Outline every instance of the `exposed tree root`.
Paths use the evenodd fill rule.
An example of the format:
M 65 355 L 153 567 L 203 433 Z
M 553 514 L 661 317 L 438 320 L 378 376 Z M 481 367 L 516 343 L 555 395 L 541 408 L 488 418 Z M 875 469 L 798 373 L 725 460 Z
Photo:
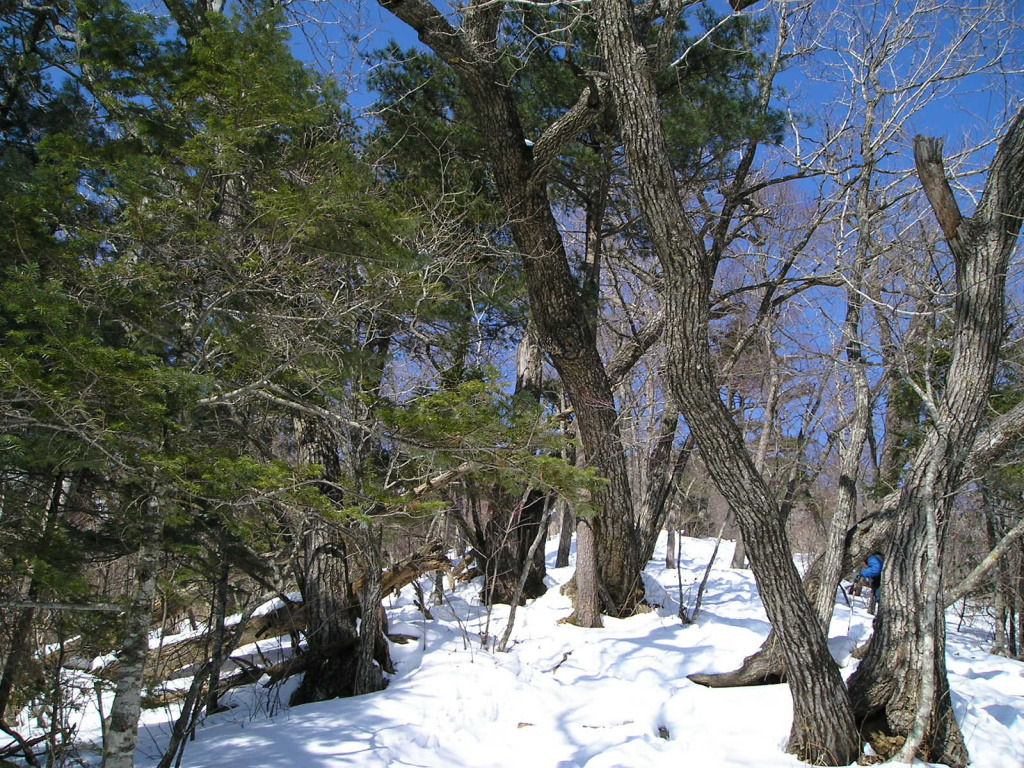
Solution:
M 723 688 L 778 684 L 786 681 L 784 661 L 774 642 L 767 649 L 768 641 L 755 653 L 745 658 L 741 668 L 731 672 L 712 674 L 693 674 L 687 677 L 692 681 L 703 686 L 713 688 Z

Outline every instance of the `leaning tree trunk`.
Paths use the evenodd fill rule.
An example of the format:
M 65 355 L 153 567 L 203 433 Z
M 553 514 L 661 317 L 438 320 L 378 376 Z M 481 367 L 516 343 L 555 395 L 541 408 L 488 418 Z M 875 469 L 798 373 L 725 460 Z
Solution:
M 757 651 L 746 658 L 739 669 L 724 673 L 689 675 L 689 680 L 708 687 L 721 688 L 774 684 L 787 680 L 787 666 L 779 645 L 777 632 L 773 629 Z M 881 510 L 861 520 L 846 532 L 839 573 L 850 573 L 870 552 L 884 550 L 894 535 L 897 497 L 892 495 L 883 500 Z M 812 605 L 820 605 L 822 592 L 832 598 L 841 579 L 824 579 L 826 558 L 819 556 L 811 565 L 803 579 L 803 589 Z
M 933 420 L 901 493 L 897 513 L 897 531 L 886 562 L 887 575 L 870 651 L 850 681 L 850 690 L 859 719 L 879 722 L 892 734 L 907 739 L 898 757 L 909 762 L 917 751 L 928 760 L 955 766 L 966 765 L 968 758 L 961 731 L 952 711 L 945 667 L 945 629 L 939 559 L 953 496 L 959 488 L 988 403 L 1004 334 L 1006 274 L 1024 216 L 1024 108 L 1012 122 L 997 151 L 976 213 L 964 220 L 945 176 L 941 141 L 919 136 L 915 141 L 915 158 L 919 177 L 953 256 L 957 291 L 954 308 L 954 328 L 950 365 L 941 402 L 929 404 Z
M 847 765 L 858 757 L 860 744 L 843 681 L 828 650 L 820 622 L 801 588 L 777 505 L 762 477 L 756 471 L 739 430 L 720 397 L 711 362 L 708 336 L 709 296 L 716 266 L 690 223 L 672 170 L 651 74 L 635 32 L 632 4 L 625 0 L 596 1 L 599 42 L 605 59 L 638 201 L 664 272 L 663 295 L 668 319 L 667 342 L 670 352 L 668 370 L 670 388 L 698 443 L 714 482 L 737 515 L 763 600 L 788 663 L 795 715 L 788 748 L 803 760 L 832 765 Z
M 875 512 L 858 521 L 846 533 L 840 570 L 840 574 L 848 574 L 857 569 L 870 552 L 887 550 L 896 534 L 899 493 L 895 492 L 884 497 Z M 710 687 L 736 687 L 777 683 L 785 680 L 786 666 L 778 645 L 776 634 L 772 631 L 757 652 L 746 658 L 739 669 L 725 673 L 689 675 L 691 681 Z M 961 474 L 964 478 L 975 476 L 1007 452 L 1015 443 L 1016 437 L 1024 427 L 1024 406 L 1018 406 L 1012 410 L 993 419 L 974 440 L 970 448 L 967 467 Z M 804 578 L 804 589 L 812 603 L 820 604 L 821 591 L 833 596 L 840 580 L 823 580 L 824 559 L 820 556 L 811 565 Z M 959 585 L 949 594 L 945 594 L 943 601 L 947 607 L 963 585 Z
M 858 229 L 854 257 L 847 282 L 846 307 L 843 330 L 846 365 L 854 396 L 854 406 L 847 438 L 840 451 L 838 485 L 834 512 L 826 533 L 824 550 L 805 575 L 803 586 L 827 634 L 834 608 L 835 593 L 844 573 L 849 572 L 849 531 L 856 514 L 862 455 L 870 432 L 872 419 L 871 394 L 861 336 L 866 276 L 873 257 L 871 250 L 874 205 L 874 196 L 870 174 L 864 172 L 856 196 Z M 773 684 L 786 678 L 786 666 L 774 632 L 771 632 L 757 653 L 747 657 L 739 670 L 713 675 L 690 675 L 691 680 L 710 687 L 730 687 L 742 685 Z M 867 133 L 862 138 L 861 149 L 866 165 L 873 168 L 875 153 Z

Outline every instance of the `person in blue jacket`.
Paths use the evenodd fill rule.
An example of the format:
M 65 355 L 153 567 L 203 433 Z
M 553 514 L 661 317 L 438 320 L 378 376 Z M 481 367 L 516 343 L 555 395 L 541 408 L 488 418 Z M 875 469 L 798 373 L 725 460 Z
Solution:
M 865 580 L 870 582 L 872 593 L 871 599 L 869 605 L 869 612 L 874 613 L 880 591 L 881 583 L 881 577 L 883 566 L 883 559 L 882 554 L 878 552 L 874 552 L 865 559 L 865 566 L 860 572 L 860 577 Z

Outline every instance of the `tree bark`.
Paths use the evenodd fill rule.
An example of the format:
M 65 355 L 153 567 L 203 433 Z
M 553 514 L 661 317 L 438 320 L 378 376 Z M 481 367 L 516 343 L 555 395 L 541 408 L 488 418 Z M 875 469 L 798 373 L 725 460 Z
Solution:
M 110 712 L 105 751 L 102 764 L 103 768 L 132 768 L 138 741 L 138 723 L 142 707 L 143 674 L 148 654 L 148 641 L 157 582 L 157 572 L 162 543 L 162 512 L 159 499 L 155 493 L 147 499 L 139 532 L 139 540 L 135 570 L 135 587 L 125 619 L 124 639 L 119 657 L 120 671 Z
M 576 570 L 571 584 L 575 594 L 575 611 L 566 621 L 583 627 L 596 628 L 603 627 L 597 557 L 593 519 L 578 518 L 576 528 L 577 554 Z
M 542 596 L 547 590 L 544 580 L 546 573 L 543 561 L 538 562 L 529 555 L 531 544 L 543 522 L 547 495 L 537 489 L 528 489 L 517 501 L 505 488 L 493 486 L 487 499 L 483 536 L 478 548 L 481 569 L 484 574 L 484 584 L 481 596 L 485 604 L 509 603 L 516 598 L 522 604 L 525 600 Z M 523 588 L 519 589 L 518 582 L 525 567 L 527 578 Z
M 904 493 L 897 514 L 897 526 L 892 539 L 894 546 L 886 551 L 884 584 L 881 603 L 867 655 L 849 681 L 851 696 L 863 733 L 875 743 L 877 752 L 886 741 L 873 738 L 878 734 L 909 739 L 918 719 L 920 704 L 925 703 L 926 730 L 917 737 L 924 760 L 962 767 L 968 763 L 966 747 L 952 711 L 945 662 L 945 633 L 944 608 L 939 601 L 938 534 L 936 520 L 939 499 L 935 491 L 942 486 L 935 475 L 942 467 L 942 460 L 929 463 L 923 470 L 932 477 L 910 478 L 913 490 Z
M 353 695 L 359 640 L 356 621 L 359 613 L 358 602 L 350 587 L 347 563 L 347 547 L 341 536 L 325 520 L 314 517 L 303 525 L 303 571 L 300 585 L 307 618 L 306 672 L 290 703 L 296 705 Z
M 394 673 L 387 641 L 387 620 L 382 604 L 382 583 L 383 555 L 381 547 L 381 532 L 372 522 L 366 524 L 362 531 L 363 567 L 364 577 L 359 596 L 361 608 L 361 620 L 359 630 L 359 643 L 353 685 L 353 696 L 383 690 L 388 684 L 383 672 Z
M 7 656 L 5 660 L 2 675 L 0 679 L 0 721 L 4 721 L 14 688 L 15 682 L 25 660 L 30 657 L 32 650 L 31 646 L 32 628 L 36 609 L 32 606 L 26 606 L 19 609 L 15 620 L 12 624 Z M 29 598 L 33 597 L 30 584 Z
M 555 569 L 569 566 L 575 516 L 566 501 L 559 498 L 555 503 L 560 511 L 556 512 L 560 523 L 559 539 L 555 563 Z
M 357 624 L 359 605 L 351 585 L 355 575 L 350 574 L 348 548 L 338 524 L 328 521 L 317 510 L 304 510 L 298 524 L 302 545 L 300 588 L 307 617 L 306 673 L 291 699 L 292 706 L 353 695 L 359 643 Z M 296 433 L 300 463 L 322 467 L 321 491 L 326 498 L 338 501 L 337 483 L 340 473 L 337 439 L 326 424 L 310 418 L 296 419 Z
M 221 668 L 224 662 L 226 631 L 227 606 L 230 572 L 229 560 L 224 556 L 218 575 L 215 589 L 214 612 L 214 624 L 211 640 L 212 644 L 210 674 L 206 707 L 206 711 L 211 714 L 219 710 L 219 687 Z

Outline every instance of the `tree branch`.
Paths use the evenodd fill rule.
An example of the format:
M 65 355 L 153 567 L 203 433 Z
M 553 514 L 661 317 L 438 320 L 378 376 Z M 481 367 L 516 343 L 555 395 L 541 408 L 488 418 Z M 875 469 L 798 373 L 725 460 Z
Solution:
M 381 7 L 394 15 L 417 32 L 419 40 L 429 47 L 450 65 L 457 65 L 473 58 L 471 49 L 462 36 L 437 9 L 429 0 L 378 0 Z
M 999 560 L 1024 534 L 1024 519 L 1022 519 L 1009 531 L 1005 535 L 997 545 L 954 589 L 944 595 L 944 605 L 948 607 L 972 592 L 979 586 L 981 582 L 995 566 Z
M 959 257 L 962 251 L 958 233 L 963 218 L 947 178 L 942 154 L 943 139 L 918 135 L 914 141 L 914 155 L 918 176 L 931 206 L 937 218 L 946 240 L 955 256 Z
M 434 490 L 443 487 L 449 483 L 462 477 L 479 468 L 477 464 L 472 462 L 466 461 L 457 467 L 438 474 L 425 480 L 424 482 L 416 486 L 412 490 L 412 498 L 419 498 Z
M 998 251 L 1005 254 L 1015 244 L 1024 216 L 1024 108 L 1020 108 L 1000 143 L 989 172 L 982 198 L 973 216 L 967 221 L 972 230 L 981 230 L 991 233 L 995 238 Z M 964 220 L 949 184 L 942 159 L 942 139 L 917 135 L 914 145 L 915 162 L 921 183 L 952 252 L 958 259 L 963 256 L 962 227 Z
M 533 147 L 533 160 L 530 184 L 540 184 L 544 183 L 547 172 L 565 146 L 596 120 L 603 108 L 599 87 L 595 80 L 591 80 L 574 105 L 564 114 L 547 127 Z
M 664 310 L 659 308 L 643 328 L 622 347 L 618 349 L 607 365 L 607 374 L 613 386 L 618 386 L 629 373 L 637 362 L 653 345 L 662 336 L 665 325 Z
M 0 601 L 0 607 L 31 608 L 45 610 L 87 612 L 103 612 L 122 613 L 128 610 L 126 606 L 108 603 L 84 604 L 52 602 L 45 602 L 26 600 L 16 600 L 14 601 Z
M 975 439 L 968 458 L 969 470 L 985 466 L 989 464 L 1003 453 L 1024 435 L 1024 401 L 1010 410 L 998 416 L 990 422 L 988 426 L 979 432 Z

